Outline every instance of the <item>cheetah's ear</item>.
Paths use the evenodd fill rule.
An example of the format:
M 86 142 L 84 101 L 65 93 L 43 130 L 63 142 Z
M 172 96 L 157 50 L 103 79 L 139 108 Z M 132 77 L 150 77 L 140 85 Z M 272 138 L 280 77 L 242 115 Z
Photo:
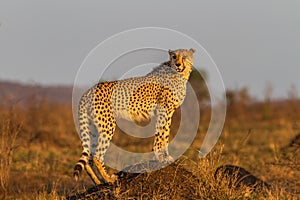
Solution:
M 188 51 L 193 54 L 194 52 L 195 54 L 196 50 L 192 48 Z
M 168 52 L 170 56 L 173 52 L 170 48 L 168 51 Z

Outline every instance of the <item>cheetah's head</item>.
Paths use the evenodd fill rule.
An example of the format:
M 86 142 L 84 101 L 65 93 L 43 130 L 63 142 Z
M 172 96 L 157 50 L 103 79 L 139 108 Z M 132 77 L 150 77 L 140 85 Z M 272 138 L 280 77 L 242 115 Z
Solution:
M 193 62 L 194 61 L 193 56 L 195 50 L 191 48 L 190 50 L 183 49 L 173 50 L 169 50 L 170 60 L 171 67 L 173 68 L 178 72 L 186 79 L 188 79 L 192 70 Z

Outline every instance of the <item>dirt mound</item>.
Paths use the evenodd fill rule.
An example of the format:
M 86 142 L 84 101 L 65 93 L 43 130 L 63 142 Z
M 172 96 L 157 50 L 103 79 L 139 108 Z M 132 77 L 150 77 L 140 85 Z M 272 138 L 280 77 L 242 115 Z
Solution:
M 287 148 L 295 148 L 299 149 L 300 147 L 300 133 L 296 135 L 290 142 L 286 147 Z
M 225 178 L 230 181 L 230 182 L 229 186 L 238 187 L 242 185 L 244 185 L 251 188 L 258 189 L 266 188 L 270 189 L 270 185 L 253 175 L 242 167 L 231 165 L 224 165 L 219 167 L 218 167 L 215 172 L 215 179 L 217 179 L 221 180 Z
M 281 148 L 281 152 L 283 153 L 285 159 L 288 158 L 288 160 L 299 161 L 300 151 L 300 133 L 299 133 L 294 137 L 292 138 L 288 145 L 285 146 Z
M 67 197 L 68 200 L 89 199 L 199 199 L 199 195 L 197 193 L 197 187 L 199 187 L 199 180 L 190 172 L 185 169 L 183 165 L 177 162 L 156 171 L 148 171 L 151 169 L 158 167 L 159 164 L 155 161 L 150 161 L 152 162 L 139 164 L 126 168 L 122 171 L 116 174 L 118 176 L 118 180 L 112 184 L 103 184 L 93 187 L 82 193 Z M 133 171 L 131 170 L 145 172 L 143 173 L 130 173 L 127 171 Z
M 272 163 L 275 165 L 288 167 L 294 170 L 299 171 L 300 169 L 300 133 L 299 133 L 294 137 L 293 137 L 287 145 L 281 148 L 281 155 L 280 159 L 276 162 Z

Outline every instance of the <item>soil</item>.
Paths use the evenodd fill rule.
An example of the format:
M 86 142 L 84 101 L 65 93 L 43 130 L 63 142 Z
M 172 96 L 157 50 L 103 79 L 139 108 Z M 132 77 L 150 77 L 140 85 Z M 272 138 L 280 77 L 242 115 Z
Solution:
M 143 163 L 128 167 L 116 174 L 118 176 L 118 180 L 114 183 L 108 184 L 101 184 L 88 189 L 84 192 L 69 196 L 66 198 L 70 200 L 89 199 L 171 199 L 199 199 L 199 195 L 197 193 L 197 187 L 199 187 L 199 181 L 192 173 L 185 169 L 183 165 L 177 162 L 156 171 L 150 171 L 148 170 L 157 168 L 159 164 L 155 161 L 151 161 L 148 163 Z M 141 171 L 141 173 L 128 173 L 133 169 L 136 171 Z

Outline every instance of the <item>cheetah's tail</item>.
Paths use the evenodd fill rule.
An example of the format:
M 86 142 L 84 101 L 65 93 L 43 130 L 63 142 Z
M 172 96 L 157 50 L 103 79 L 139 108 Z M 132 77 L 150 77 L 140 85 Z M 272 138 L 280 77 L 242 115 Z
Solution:
M 74 170 L 73 175 L 76 181 L 78 181 L 79 177 L 79 176 L 85 167 L 88 162 L 89 157 L 88 153 L 84 152 L 82 152 L 82 154 L 79 160 L 76 164 L 74 168 Z
M 79 124 L 83 124 L 85 126 L 79 128 L 80 132 L 80 137 L 81 141 L 86 140 L 90 139 L 85 137 L 90 137 L 89 136 L 89 125 L 88 127 L 89 122 L 87 117 L 87 113 L 86 100 L 90 99 L 89 98 L 88 96 L 89 94 L 90 93 L 85 93 L 81 98 L 79 105 L 78 115 L 79 117 Z M 83 150 L 80 158 L 76 164 L 74 168 L 73 175 L 76 181 L 78 181 L 79 177 L 79 176 L 88 163 L 90 154 L 89 151 L 88 147 L 90 145 L 86 144 L 82 144 Z M 83 136 L 84 134 L 85 136 L 84 138 Z M 87 146 L 84 145 L 89 145 Z

